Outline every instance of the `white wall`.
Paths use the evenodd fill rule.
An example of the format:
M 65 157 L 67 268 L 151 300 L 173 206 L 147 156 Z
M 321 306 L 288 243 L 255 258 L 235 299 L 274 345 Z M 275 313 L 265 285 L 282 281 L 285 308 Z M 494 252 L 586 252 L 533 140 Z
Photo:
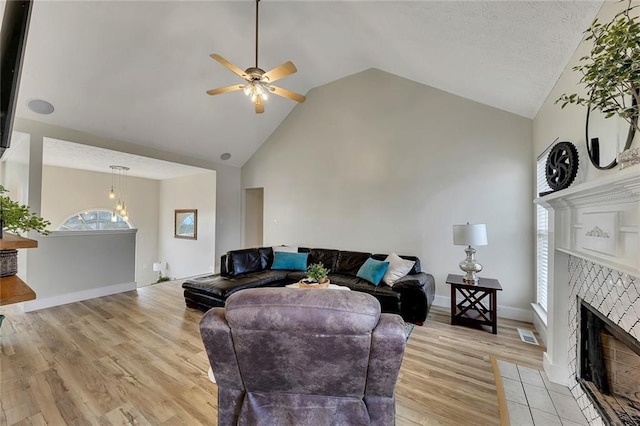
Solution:
M 112 178 L 110 173 L 104 173 L 49 166 L 43 166 L 42 200 L 41 209 L 43 217 L 52 222 L 51 229 L 57 230 L 66 219 L 73 214 L 83 211 L 98 209 L 114 210 L 115 202 L 108 198 L 108 192 L 111 186 Z M 137 228 L 135 260 L 136 267 L 135 274 L 135 280 L 139 286 L 147 285 L 156 282 L 158 274 L 153 272 L 152 265 L 158 258 L 159 194 L 160 185 L 159 181 L 128 176 L 127 189 L 128 194 L 127 207 L 130 222 Z
M 159 260 L 168 262 L 168 269 L 164 274 L 174 278 L 180 278 L 212 272 L 216 261 L 215 239 L 216 231 L 216 172 L 208 172 L 180 178 L 162 180 L 160 184 L 160 216 L 158 233 L 159 237 Z M 174 238 L 174 213 L 176 209 L 198 209 L 197 240 Z
M 424 269 L 435 276 L 440 304 L 445 302 L 450 290 L 444 281 L 448 273 L 461 273 L 457 265 L 465 256 L 463 247 L 452 244 L 452 224 L 487 223 L 489 246 L 477 248 L 477 258 L 486 267 L 480 276 L 498 278 L 505 290 L 497 296 L 504 316 L 531 318 L 529 303 L 534 299 L 532 217 L 530 189 L 532 185 L 532 124 L 530 120 L 374 69 L 371 69 L 312 90 L 304 104 L 298 105 L 272 135 L 242 168 L 242 188 L 264 187 L 264 241 L 266 245 L 287 244 L 388 253 L 413 254 L 420 257 Z

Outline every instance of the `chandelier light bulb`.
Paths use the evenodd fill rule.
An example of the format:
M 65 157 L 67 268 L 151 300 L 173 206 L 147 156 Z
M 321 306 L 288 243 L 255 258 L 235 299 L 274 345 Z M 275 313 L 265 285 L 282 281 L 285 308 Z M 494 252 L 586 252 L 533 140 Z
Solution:
M 129 218 L 128 215 L 125 214 L 123 217 L 124 222 L 125 221 L 128 221 Z
M 113 222 L 113 223 L 117 222 L 117 216 L 116 212 L 113 212 L 111 216 L 111 222 Z
M 112 187 L 109 193 L 109 199 L 115 199 L 115 193 L 113 187 Z
M 121 211 L 123 210 L 123 205 L 120 200 L 119 200 L 116 206 L 116 210 L 120 212 Z

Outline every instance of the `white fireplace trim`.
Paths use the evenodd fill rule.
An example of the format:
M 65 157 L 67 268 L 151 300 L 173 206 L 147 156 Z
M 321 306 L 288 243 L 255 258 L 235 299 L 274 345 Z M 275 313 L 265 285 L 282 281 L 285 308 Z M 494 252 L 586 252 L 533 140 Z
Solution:
M 619 271 L 640 276 L 640 236 L 638 218 L 640 214 L 640 165 L 628 168 L 601 179 L 584 183 L 539 198 L 534 201 L 547 209 L 554 220 L 554 226 L 550 228 L 555 236 L 550 242 L 549 253 L 553 253 L 553 249 L 561 251 L 569 255 L 592 261 Z M 606 231 L 607 238 L 595 238 L 591 232 L 596 228 Z

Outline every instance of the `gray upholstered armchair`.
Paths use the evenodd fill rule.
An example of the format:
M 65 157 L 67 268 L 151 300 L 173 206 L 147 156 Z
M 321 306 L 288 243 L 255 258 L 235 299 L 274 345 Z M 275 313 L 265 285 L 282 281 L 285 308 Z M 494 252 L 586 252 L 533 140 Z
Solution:
M 404 323 L 400 316 L 393 314 L 381 314 L 379 302 L 366 293 L 318 289 L 259 288 L 240 291 L 228 298 L 225 308 L 213 308 L 206 313 L 200 323 L 201 334 L 218 387 L 218 425 L 391 425 L 395 423 L 395 403 L 394 390 L 405 347 Z

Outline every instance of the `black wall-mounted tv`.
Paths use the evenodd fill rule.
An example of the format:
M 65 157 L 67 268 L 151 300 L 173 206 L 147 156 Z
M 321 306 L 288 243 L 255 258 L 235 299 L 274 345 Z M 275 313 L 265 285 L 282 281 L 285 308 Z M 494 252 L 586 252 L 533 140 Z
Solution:
M 0 31 L 0 159 L 10 144 L 13 121 L 18 94 L 22 65 L 26 43 L 32 5 L 32 0 L 6 0 L 2 24 Z

